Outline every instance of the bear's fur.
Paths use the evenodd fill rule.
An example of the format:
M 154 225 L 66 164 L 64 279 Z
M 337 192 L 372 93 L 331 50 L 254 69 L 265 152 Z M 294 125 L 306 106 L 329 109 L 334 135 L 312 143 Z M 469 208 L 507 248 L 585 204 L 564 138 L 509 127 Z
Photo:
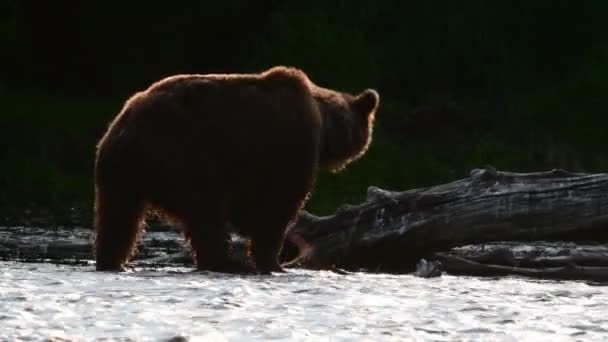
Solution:
M 370 145 L 374 116 L 380 100 L 376 91 L 369 89 L 356 96 L 319 87 L 311 82 L 303 72 L 294 68 L 276 67 L 259 74 L 231 74 L 179 75 L 166 78 L 131 97 L 110 125 L 97 147 L 95 166 L 95 251 L 98 270 L 120 270 L 133 255 L 146 209 L 153 209 L 177 220 L 190 244 L 198 269 L 229 272 L 241 271 L 230 258 L 230 242 L 227 225 L 232 225 L 237 231 L 251 239 L 251 256 L 259 272 L 282 271 L 277 259 L 283 243 L 286 228 L 306 202 L 313 187 L 318 169 L 339 170 L 362 155 Z

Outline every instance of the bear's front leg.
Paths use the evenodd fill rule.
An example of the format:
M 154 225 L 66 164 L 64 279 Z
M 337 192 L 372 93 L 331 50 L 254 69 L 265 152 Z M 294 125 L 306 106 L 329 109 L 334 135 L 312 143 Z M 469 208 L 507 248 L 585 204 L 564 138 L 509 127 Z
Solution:
M 96 233 L 94 250 L 96 262 L 96 271 L 125 271 L 125 265 L 134 254 L 136 245 L 143 228 L 141 218 L 144 206 L 142 201 L 136 196 L 128 190 L 124 194 L 119 191 L 112 191 L 107 187 L 98 186 L 95 209 L 95 224 Z

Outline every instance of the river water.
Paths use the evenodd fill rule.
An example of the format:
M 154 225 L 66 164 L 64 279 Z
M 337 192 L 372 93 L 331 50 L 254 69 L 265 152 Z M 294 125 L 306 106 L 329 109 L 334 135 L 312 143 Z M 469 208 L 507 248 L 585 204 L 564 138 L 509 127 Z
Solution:
M 191 341 L 454 341 L 608 341 L 608 288 L 577 282 L 553 282 L 514 278 L 495 279 L 445 276 L 428 279 L 417 278 L 409 275 L 393 275 L 356 273 L 345 275 L 328 272 L 293 270 L 286 274 L 267 276 L 229 276 L 220 274 L 193 272 L 185 268 L 154 270 L 139 269 L 123 274 L 94 272 L 92 266 L 75 266 L 6 262 L 0 262 L 0 341 L 24 340 L 85 341 L 95 340 L 156 341 L 184 338 Z

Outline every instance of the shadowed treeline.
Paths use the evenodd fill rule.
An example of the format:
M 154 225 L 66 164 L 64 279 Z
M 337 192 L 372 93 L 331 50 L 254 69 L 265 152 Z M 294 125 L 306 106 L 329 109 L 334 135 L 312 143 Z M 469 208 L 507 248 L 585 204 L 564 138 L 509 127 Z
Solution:
M 488 163 L 505 170 L 530 171 L 557 167 L 600 173 L 608 169 L 608 116 L 603 104 L 608 89 L 604 80 L 608 74 L 608 30 L 604 20 L 608 5 L 601 1 L 505 1 L 415 2 L 393 1 L 243 1 L 117 2 L 0 0 L 0 205 L 34 202 L 56 206 L 74 202 L 91 202 L 94 145 L 122 102 L 137 90 L 162 77 L 175 73 L 254 72 L 280 63 L 300 67 L 319 85 L 355 92 L 371 86 L 381 92 L 382 102 L 372 147 L 367 156 L 340 175 L 322 175 L 309 209 L 318 212 L 329 212 L 342 202 L 359 202 L 369 184 L 397 190 L 443 182 L 464 176 L 468 170 Z

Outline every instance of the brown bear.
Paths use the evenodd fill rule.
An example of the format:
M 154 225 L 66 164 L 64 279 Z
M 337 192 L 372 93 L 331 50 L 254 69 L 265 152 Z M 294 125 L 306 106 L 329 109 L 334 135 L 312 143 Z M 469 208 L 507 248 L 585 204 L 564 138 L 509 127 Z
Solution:
M 312 189 L 318 169 L 339 170 L 365 153 L 371 141 L 374 118 L 380 100 L 377 92 L 371 89 L 352 95 L 319 87 L 311 82 L 303 71 L 293 68 L 279 66 L 258 74 L 192 74 L 167 77 L 131 97 L 111 123 L 97 146 L 95 166 L 95 209 L 94 224 L 96 231 L 95 249 L 97 270 L 120 270 L 133 255 L 146 210 L 150 209 L 161 212 L 179 223 L 194 255 L 198 269 L 226 272 L 241 272 L 230 256 L 229 225 L 250 239 L 252 259 L 259 272 L 283 271 L 278 261 L 286 229 L 306 202 Z

